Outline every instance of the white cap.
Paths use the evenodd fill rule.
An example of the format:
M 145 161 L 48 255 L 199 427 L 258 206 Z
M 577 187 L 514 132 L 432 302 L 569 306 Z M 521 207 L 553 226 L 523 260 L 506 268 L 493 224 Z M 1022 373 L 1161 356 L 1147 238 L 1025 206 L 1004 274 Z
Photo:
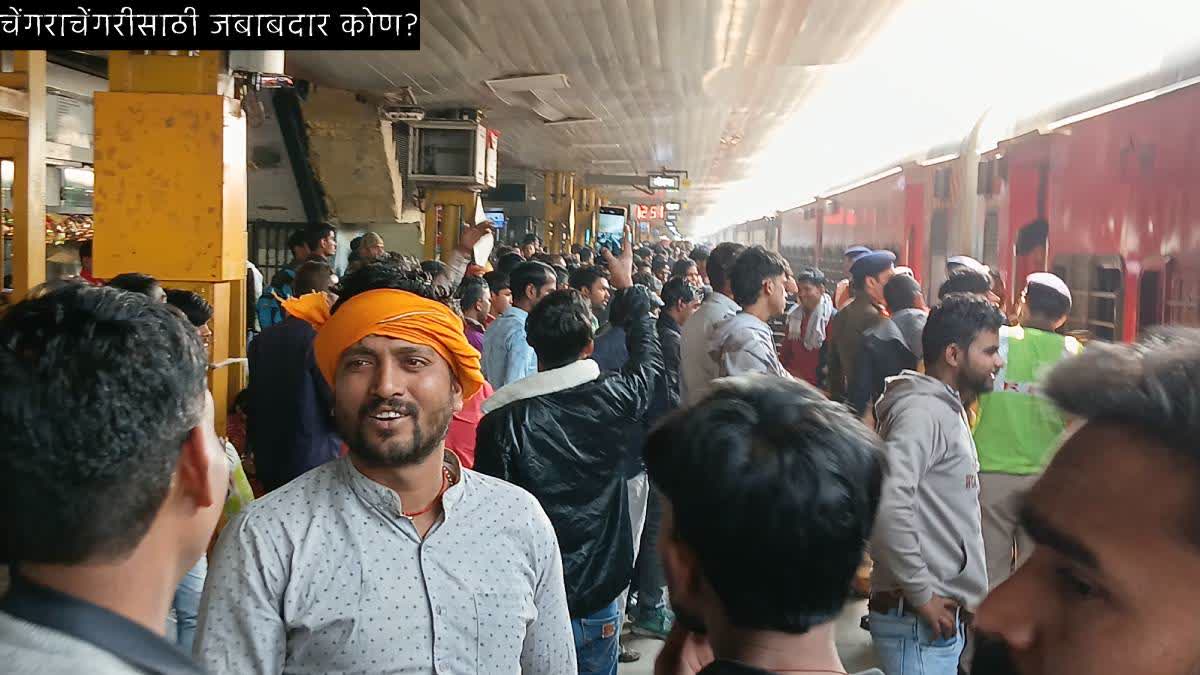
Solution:
M 977 260 L 969 256 L 961 255 L 949 257 L 946 262 L 946 266 L 956 265 L 966 267 L 982 274 L 989 275 L 989 268 Z
M 1069 301 L 1073 301 L 1070 290 L 1066 283 L 1059 276 L 1046 272 L 1036 272 L 1029 275 L 1026 280 L 1026 286 L 1037 284 L 1046 287 L 1055 291 L 1064 297 Z

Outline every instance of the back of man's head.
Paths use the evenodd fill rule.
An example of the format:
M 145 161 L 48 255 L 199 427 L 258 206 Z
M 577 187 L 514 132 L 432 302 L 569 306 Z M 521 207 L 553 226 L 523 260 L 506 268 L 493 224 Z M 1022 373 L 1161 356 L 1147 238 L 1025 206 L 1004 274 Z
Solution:
M 297 270 L 293 285 L 294 295 L 299 296 L 314 292 L 328 292 L 333 284 L 333 269 L 328 263 L 319 261 L 308 261 L 300 266 Z
M 181 289 L 168 289 L 166 293 L 166 300 L 168 304 L 180 310 L 194 327 L 205 326 L 213 317 L 213 307 L 201 296 L 193 291 Z
M 696 268 L 696 262 L 688 258 L 680 258 L 673 263 L 671 269 L 671 275 L 673 278 L 678 277 L 686 277 L 695 266 Z
M 735 259 L 745 250 L 745 246 L 739 243 L 731 242 L 723 242 L 714 248 L 707 262 L 707 270 L 710 281 L 714 290 L 723 291 L 727 288 Z
M 107 285 L 114 288 L 146 296 L 151 296 L 155 295 L 155 289 L 160 287 L 158 280 L 154 277 L 146 274 L 134 272 L 120 274 L 110 280 Z
M 660 294 L 661 299 L 665 308 L 669 309 L 673 309 L 677 308 L 679 304 L 688 305 L 695 301 L 698 297 L 699 289 L 693 286 L 683 277 L 675 277 L 664 284 Z
M 593 340 L 590 309 L 578 292 L 573 289 L 553 291 L 540 301 L 531 311 L 526 322 L 527 341 L 537 355 L 540 369 L 549 370 L 571 364 L 580 359 Z
M 538 261 L 530 261 L 522 263 L 514 268 L 509 276 L 510 287 L 513 295 L 514 304 L 526 302 L 528 288 L 532 285 L 535 296 L 539 289 L 547 284 L 552 279 L 556 279 L 555 271 L 550 266 Z
M 938 289 L 938 299 L 944 299 L 951 294 L 962 293 L 985 296 L 991 291 L 992 282 L 989 276 L 980 272 L 967 267 L 958 267 L 953 271 L 945 282 Z
M 196 330 L 187 324 L 176 309 L 136 294 L 72 283 L 53 287 L 11 308 L 0 320 L 0 466 L 0 518 L 5 524 L 0 539 L 0 560 L 61 565 L 118 561 L 141 543 L 169 493 L 184 444 L 200 430 L 217 442 L 205 412 L 207 357 Z M 185 542 L 199 557 L 211 530 L 201 540 Z M 213 512 L 211 527 L 220 513 Z
M 301 228 L 293 231 L 289 236 L 287 242 L 288 249 L 294 253 L 294 249 L 302 246 L 307 247 L 307 241 L 305 229 Z
M 1063 291 L 1046 284 L 1030 282 L 1026 286 L 1024 297 L 1027 308 L 1034 317 L 1049 322 L 1056 322 L 1069 316 L 1072 308 L 1072 300 L 1069 295 L 1069 290 L 1065 295 Z M 1061 289 L 1066 289 L 1065 283 Z
M 730 281 L 734 299 L 740 306 L 747 307 L 754 304 L 762 293 L 763 281 L 786 274 L 788 270 L 788 264 L 780 255 L 761 246 L 755 246 L 744 251 L 735 259 L 730 274 Z
M 597 268 L 593 266 L 581 267 L 576 269 L 570 273 L 568 283 L 569 287 L 575 290 L 580 291 L 591 288 L 599 279 L 604 278 L 604 274 Z
M 511 289 L 510 282 L 508 274 L 495 270 L 484 274 L 483 278 L 486 282 L 491 293 L 496 294 L 506 289 Z
M 525 262 L 524 256 L 517 252 L 512 252 L 501 255 L 498 259 L 495 267 L 496 271 L 500 272 L 507 275 L 511 275 L 515 268 Z
M 670 505 L 669 547 L 684 547 L 717 598 L 728 621 L 734 628 L 801 633 L 834 619 L 842 609 L 876 514 L 882 479 L 877 438 L 844 408 L 804 383 L 760 375 L 719 380 L 714 391 L 692 408 L 675 413 L 648 436 L 644 451 L 649 477 Z M 681 621 L 695 621 L 696 583 L 690 588 L 671 588 L 672 602 Z M 682 557 L 668 554 L 668 578 L 679 578 L 670 567 Z
M 711 254 L 711 250 L 708 246 L 700 245 L 692 249 L 688 256 L 692 260 L 698 263 L 707 261 Z
M 918 306 L 918 299 L 922 292 L 920 284 L 914 278 L 907 275 L 897 275 L 892 277 L 884 287 L 884 297 L 889 310 L 892 314 Z
M 461 282 L 457 292 L 458 297 L 460 301 L 460 306 L 462 310 L 471 310 L 490 292 L 489 287 L 486 281 L 479 277 L 467 277 Z
M 953 344 L 966 351 L 978 335 L 985 331 L 998 331 L 1004 322 L 1004 317 L 997 308 L 985 299 L 972 294 L 956 293 L 948 296 L 930 312 L 922 334 L 922 348 L 927 367 L 944 361 L 947 347 Z

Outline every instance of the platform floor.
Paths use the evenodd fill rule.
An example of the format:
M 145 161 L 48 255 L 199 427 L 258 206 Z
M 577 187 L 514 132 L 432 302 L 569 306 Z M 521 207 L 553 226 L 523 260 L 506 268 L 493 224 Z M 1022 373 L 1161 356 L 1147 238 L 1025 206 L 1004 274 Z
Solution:
M 838 620 L 836 641 L 843 663 L 851 673 L 879 666 L 872 646 L 869 633 L 860 628 L 860 620 L 866 613 L 866 601 L 860 601 L 847 605 Z M 661 648 L 662 641 L 636 638 L 628 644 L 643 655 L 641 660 L 631 664 L 621 664 L 619 671 L 620 675 L 652 675 L 654 660 Z

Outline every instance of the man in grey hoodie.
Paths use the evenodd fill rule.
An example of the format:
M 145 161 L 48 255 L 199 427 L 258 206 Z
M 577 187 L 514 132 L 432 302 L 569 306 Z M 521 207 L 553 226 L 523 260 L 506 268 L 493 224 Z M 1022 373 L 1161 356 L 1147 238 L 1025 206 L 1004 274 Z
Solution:
M 787 261 L 777 254 L 758 245 L 742 252 L 735 260 L 731 272 L 731 289 L 742 310 L 714 331 L 709 351 L 712 357 L 717 363 L 720 377 L 760 373 L 792 379 L 791 375 L 782 365 L 775 347 L 773 333 L 768 321 L 783 314 L 786 307 L 787 281 L 791 274 Z
M 874 561 L 869 627 L 885 673 L 956 674 L 964 642 L 964 624 L 988 591 L 979 499 L 978 460 L 965 409 L 983 392 L 990 390 L 1003 361 L 999 353 L 999 329 L 1005 319 L 987 300 L 954 293 L 930 313 L 923 334 L 926 375 L 907 370 L 889 380 L 876 409 L 879 435 L 885 440 L 888 466 L 871 546 Z

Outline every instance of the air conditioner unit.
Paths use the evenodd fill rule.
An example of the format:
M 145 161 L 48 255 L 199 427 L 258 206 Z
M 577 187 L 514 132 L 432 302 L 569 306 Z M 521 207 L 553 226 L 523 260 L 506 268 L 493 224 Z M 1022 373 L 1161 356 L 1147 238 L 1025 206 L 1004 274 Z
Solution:
M 394 105 L 383 105 L 379 110 L 381 118 L 390 122 L 407 122 L 420 121 L 425 118 L 425 113 L 424 109 L 418 106 Z
M 407 122 L 410 136 L 408 162 L 410 180 L 417 184 L 450 185 L 472 189 L 494 188 L 497 183 L 497 171 L 498 133 L 472 121 L 444 120 L 426 120 Z

